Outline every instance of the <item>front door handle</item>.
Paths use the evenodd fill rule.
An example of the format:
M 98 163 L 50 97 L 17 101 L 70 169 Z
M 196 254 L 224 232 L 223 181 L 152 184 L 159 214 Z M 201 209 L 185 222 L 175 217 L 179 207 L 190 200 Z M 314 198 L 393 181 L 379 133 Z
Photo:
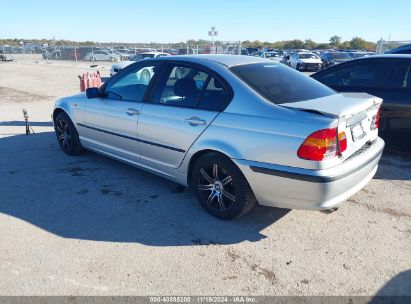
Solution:
M 138 110 L 134 108 L 128 108 L 126 111 L 127 115 L 131 116 L 135 115 L 139 115 L 139 110 Z
M 186 121 L 189 125 L 193 126 L 204 125 L 206 124 L 206 121 L 197 117 L 190 117 L 192 118 L 185 119 L 185 123 Z

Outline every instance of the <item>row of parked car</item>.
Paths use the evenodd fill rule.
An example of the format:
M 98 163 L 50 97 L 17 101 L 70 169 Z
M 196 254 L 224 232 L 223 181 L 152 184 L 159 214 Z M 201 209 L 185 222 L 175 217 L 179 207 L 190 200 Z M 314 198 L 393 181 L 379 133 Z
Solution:
M 247 55 L 256 56 L 269 59 L 280 62 L 300 71 L 317 71 L 357 58 L 373 55 L 376 53 L 372 52 L 345 51 L 325 50 L 321 51 L 315 50 L 316 51 L 302 50 L 286 50 L 288 51 L 273 49 L 265 49 L 262 51 L 256 51 L 252 52 L 248 51 Z

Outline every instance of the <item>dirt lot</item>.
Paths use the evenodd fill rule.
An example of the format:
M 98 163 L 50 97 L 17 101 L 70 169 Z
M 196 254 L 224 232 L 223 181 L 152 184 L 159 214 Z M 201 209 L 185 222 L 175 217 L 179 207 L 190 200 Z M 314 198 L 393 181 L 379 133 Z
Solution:
M 331 214 L 316 212 L 258 207 L 248 216 L 229 222 L 217 220 L 203 211 L 190 191 L 164 179 L 89 152 L 79 157 L 67 157 L 57 146 L 49 116 L 56 98 L 78 92 L 78 74 L 91 69 L 86 63 L 46 63 L 33 57 L 27 57 L 13 63 L 0 63 L 0 295 L 215 295 L 411 295 L 411 158 L 393 154 L 383 156 L 376 177 L 361 191 L 347 201 L 338 211 Z M 36 135 L 25 136 L 21 108 L 27 108 Z M 102 75 L 107 75 L 109 64 L 99 65 Z

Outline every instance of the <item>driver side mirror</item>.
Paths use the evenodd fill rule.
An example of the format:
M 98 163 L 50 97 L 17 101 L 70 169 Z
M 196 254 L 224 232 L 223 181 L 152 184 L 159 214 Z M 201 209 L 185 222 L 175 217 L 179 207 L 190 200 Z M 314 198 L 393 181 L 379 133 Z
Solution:
M 88 99 L 90 99 L 97 98 L 99 95 L 99 89 L 96 87 L 90 87 L 92 88 L 87 88 L 86 91 L 86 95 Z

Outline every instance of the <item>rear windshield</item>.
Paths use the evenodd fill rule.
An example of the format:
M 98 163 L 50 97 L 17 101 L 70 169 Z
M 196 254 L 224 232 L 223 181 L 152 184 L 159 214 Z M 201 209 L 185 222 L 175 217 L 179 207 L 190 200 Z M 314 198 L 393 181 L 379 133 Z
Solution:
M 258 63 L 231 67 L 230 70 L 257 92 L 268 100 L 276 104 L 289 103 L 319 98 L 331 95 L 336 94 L 333 90 L 317 81 L 302 73 L 281 64 Z
M 332 55 L 334 59 L 351 59 L 352 57 L 347 53 L 333 53 L 333 55 Z

